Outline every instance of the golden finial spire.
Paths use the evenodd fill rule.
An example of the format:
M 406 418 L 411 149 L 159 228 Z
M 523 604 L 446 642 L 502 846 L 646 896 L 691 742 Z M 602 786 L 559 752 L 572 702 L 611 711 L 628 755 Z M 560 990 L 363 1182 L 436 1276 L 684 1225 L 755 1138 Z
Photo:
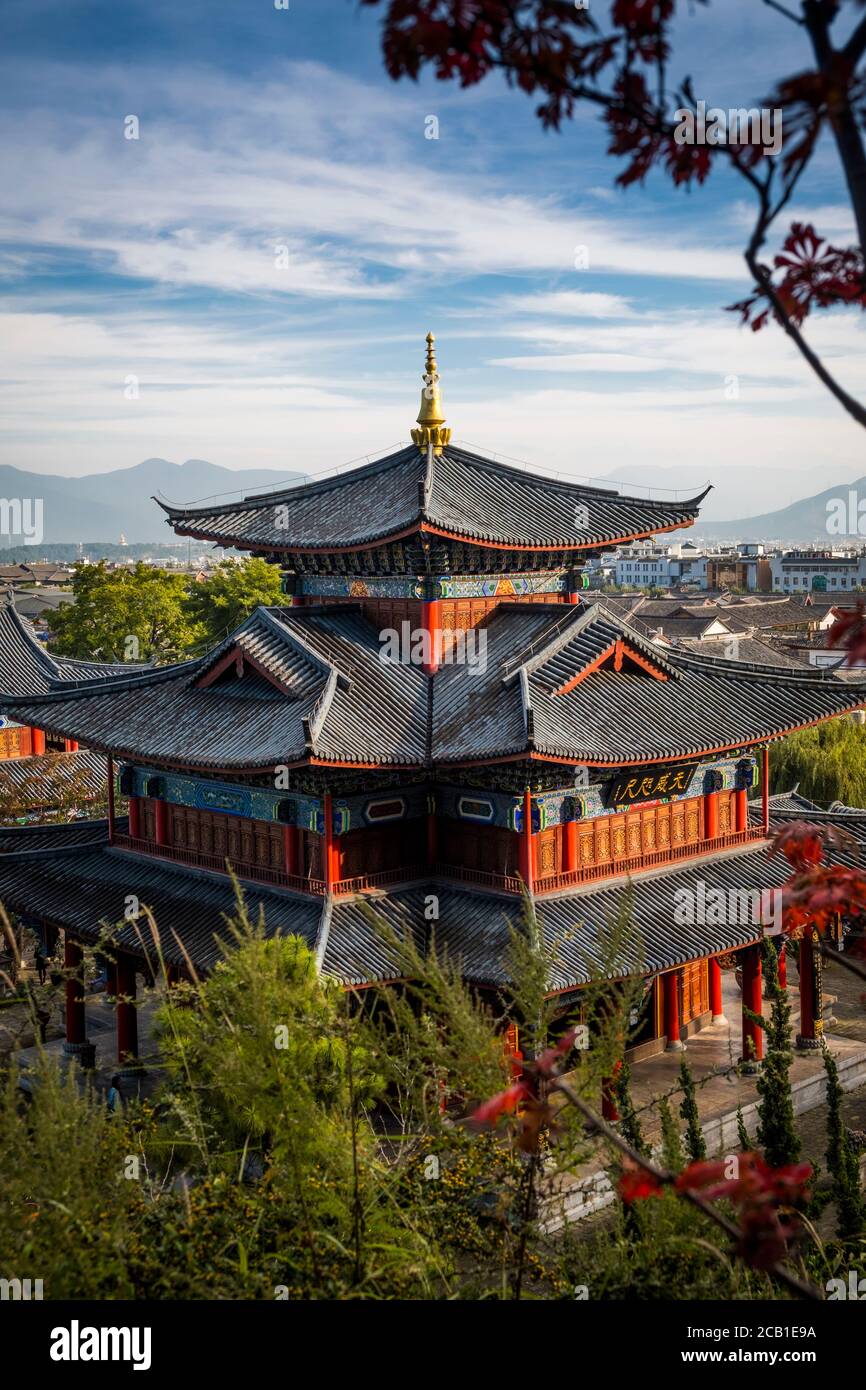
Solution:
M 419 428 L 411 430 L 412 441 L 424 452 L 432 445 L 435 455 L 441 453 L 442 447 L 450 442 L 451 430 L 443 427 L 445 419 L 440 396 L 438 368 L 435 355 L 435 337 L 431 331 L 426 337 L 427 350 L 420 411 L 417 420 Z

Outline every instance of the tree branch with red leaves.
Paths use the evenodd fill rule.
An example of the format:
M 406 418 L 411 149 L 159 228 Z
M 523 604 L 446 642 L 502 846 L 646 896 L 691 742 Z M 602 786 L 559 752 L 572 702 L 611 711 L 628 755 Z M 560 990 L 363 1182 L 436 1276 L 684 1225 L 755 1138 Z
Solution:
M 727 1160 L 694 1162 L 677 1175 L 635 1149 L 585 1101 L 564 1078 L 563 1071 L 575 1037 L 573 1029 L 534 1061 L 523 1064 L 518 1081 L 477 1107 L 471 1118 L 477 1126 L 495 1125 L 501 1117 L 518 1117 L 517 1144 L 533 1163 L 538 1157 L 543 1134 L 557 1134 L 557 1112 L 550 1099 L 555 1093 L 584 1117 L 594 1130 L 624 1157 L 618 1192 L 625 1205 L 658 1196 L 667 1189 L 700 1211 L 732 1240 L 735 1254 L 752 1267 L 763 1270 L 800 1299 L 822 1300 L 821 1291 L 781 1263 L 792 1241 L 801 1233 L 797 1209 L 807 1201 L 813 1170 L 808 1163 L 773 1170 L 757 1152 L 735 1157 L 736 1174 L 729 1174 Z M 733 1203 L 739 1217 L 738 1225 L 712 1204 L 720 1198 Z
M 755 283 L 749 296 L 730 307 L 759 332 L 772 320 L 778 323 L 822 384 L 856 423 L 866 428 L 866 407 L 846 390 L 807 341 L 802 325 L 813 312 L 841 307 L 866 309 L 866 154 L 862 133 L 866 117 L 866 75 L 859 69 L 866 50 L 866 19 L 860 19 L 844 43 L 835 45 L 832 32 L 844 7 L 839 0 L 799 0 L 799 13 L 775 0 L 768 8 L 797 23 L 809 40 L 809 67 L 778 82 L 762 106 L 781 111 L 786 147 L 778 160 L 756 143 L 683 143 L 677 136 L 676 112 L 695 111 L 695 95 L 687 78 L 672 92 L 666 79 L 671 59 L 671 31 L 678 0 L 610 0 L 607 27 L 571 0 L 360 0 L 365 6 L 384 4 L 383 53 L 390 77 L 415 79 L 429 65 L 438 79 L 470 87 L 495 70 L 526 94 L 540 96 L 537 114 L 545 127 L 559 129 L 582 102 L 600 109 L 609 131 L 608 153 L 629 161 L 615 181 L 621 186 L 643 181 L 652 169 L 662 170 L 676 186 L 703 185 L 717 159 L 724 158 L 750 186 L 758 201 L 757 219 L 743 256 Z M 834 247 L 809 224 L 793 223 L 771 265 L 760 260 L 768 235 L 792 197 L 824 131 L 834 139 L 858 236 L 857 246 Z
M 770 850 L 771 855 L 782 853 L 793 871 L 782 887 L 782 920 L 784 933 L 793 939 L 814 928 L 818 933 L 818 945 L 823 955 L 862 978 L 866 978 L 866 967 L 855 957 L 866 952 L 866 938 L 852 938 L 852 949 L 844 953 L 835 950 L 826 939 L 828 932 L 840 918 L 866 919 L 866 873 L 855 865 L 824 862 L 835 851 L 848 858 L 859 859 L 859 843 L 840 827 L 820 825 L 802 820 L 788 823 L 775 834 Z

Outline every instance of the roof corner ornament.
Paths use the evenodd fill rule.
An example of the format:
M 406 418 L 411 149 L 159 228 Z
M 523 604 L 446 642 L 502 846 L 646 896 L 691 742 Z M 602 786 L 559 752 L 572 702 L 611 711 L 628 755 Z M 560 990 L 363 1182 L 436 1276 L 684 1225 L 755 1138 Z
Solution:
M 434 454 L 439 455 L 443 447 L 450 442 L 451 430 L 446 428 L 440 393 L 438 368 L 435 355 L 434 336 L 431 332 L 426 335 L 427 351 L 420 410 L 417 419 L 418 428 L 411 430 L 411 438 L 423 454 L 432 448 Z

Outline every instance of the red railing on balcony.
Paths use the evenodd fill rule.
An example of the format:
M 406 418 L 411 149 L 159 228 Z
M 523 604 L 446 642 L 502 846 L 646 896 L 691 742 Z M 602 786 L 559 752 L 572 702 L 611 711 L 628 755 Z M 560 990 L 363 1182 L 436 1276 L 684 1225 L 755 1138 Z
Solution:
M 171 845 L 158 845 L 153 841 L 140 839 L 118 834 L 113 838 L 116 847 L 220 873 L 226 875 L 227 871 L 228 857 Z M 231 864 L 239 879 L 246 879 L 316 895 L 324 895 L 325 885 L 322 880 L 287 874 L 281 870 L 255 864 L 239 862 Z
M 430 876 L 430 872 L 423 864 L 412 864 L 398 868 L 336 881 L 332 890 L 335 896 L 349 896 L 382 886 L 422 879 Z
M 494 891 L 518 894 L 522 892 L 524 885 L 518 876 L 501 875 L 493 872 L 444 863 L 436 863 L 432 871 L 434 876 L 489 888 Z
M 727 849 L 763 840 L 767 837 L 759 826 L 713 838 L 639 853 L 536 878 L 533 889 L 537 897 L 588 883 L 617 878 L 669 863 L 702 858 Z M 389 885 L 433 878 L 449 880 L 512 895 L 519 895 L 525 888 L 520 877 L 438 862 L 431 868 L 418 863 L 337 881 L 332 888 L 334 896 L 347 897 Z M 227 872 L 227 859 L 218 855 L 116 834 L 114 840 L 115 847 L 223 874 Z M 290 874 L 267 866 L 239 862 L 231 865 L 239 878 L 323 897 L 327 887 L 321 879 Z
M 690 859 L 697 859 L 748 843 L 766 839 L 763 829 L 750 828 L 742 831 L 733 831 L 717 837 L 651 851 L 644 851 L 636 855 L 584 866 L 537 879 L 534 886 L 536 894 L 548 893 L 600 879 L 619 877 L 669 863 Z
M 534 890 L 536 897 L 590 882 L 620 877 L 643 870 L 687 859 L 695 859 L 766 838 L 762 829 L 753 827 L 743 831 L 733 832 L 708 840 L 702 840 L 591 864 L 570 870 L 535 878 Z M 472 869 L 457 865 L 437 863 L 433 872 L 436 876 L 487 887 L 504 893 L 521 893 L 524 886 L 519 877 Z

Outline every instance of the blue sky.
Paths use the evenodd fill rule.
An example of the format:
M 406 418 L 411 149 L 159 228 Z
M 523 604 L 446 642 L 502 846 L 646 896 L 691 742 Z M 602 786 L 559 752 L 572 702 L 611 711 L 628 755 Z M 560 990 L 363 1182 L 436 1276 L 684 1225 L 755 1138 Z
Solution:
M 360 10 L 354 0 L 290 0 L 289 11 L 276 11 L 272 0 L 101 3 L 5 0 L 0 35 L 0 158 L 5 195 L 0 210 L 2 464 L 69 475 L 129 466 L 150 455 L 315 473 L 404 441 L 417 411 L 425 332 L 437 333 L 445 403 L 455 437 L 480 448 L 574 475 L 675 488 L 707 477 L 717 488 L 709 516 L 756 512 L 865 473 L 863 433 L 831 401 L 775 328 L 755 337 L 722 310 L 749 287 L 741 255 L 752 211 L 743 186 L 720 169 L 699 193 L 676 192 L 661 178 L 621 192 L 598 118 L 582 114 L 559 135 L 540 130 L 530 100 L 494 80 L 468 91 L 432 81 L 394 84 L 384 74 L 379 49 L 381 10 Z M 697 96 L 722 107 L 755 105 L 776 79 L 807 64 L 799 30 L 755 0 L 717 0 L 681 20 L 674 73 L 691 73 Z M 854 240 L 834 151 L 821 150 L 791 216 L 809 218 L 838 242 Z M 810 333 L 848 388 L 866 395 L 862 326 L 851 314 L 818 321 Z M 123 138 L 128 115 L 139 118 L 139 140 Z M 439 119 L 439 139 L 424 138 L 430 115 Z M 586 247 L 587 268 L 574 268 L 577 246 Z

